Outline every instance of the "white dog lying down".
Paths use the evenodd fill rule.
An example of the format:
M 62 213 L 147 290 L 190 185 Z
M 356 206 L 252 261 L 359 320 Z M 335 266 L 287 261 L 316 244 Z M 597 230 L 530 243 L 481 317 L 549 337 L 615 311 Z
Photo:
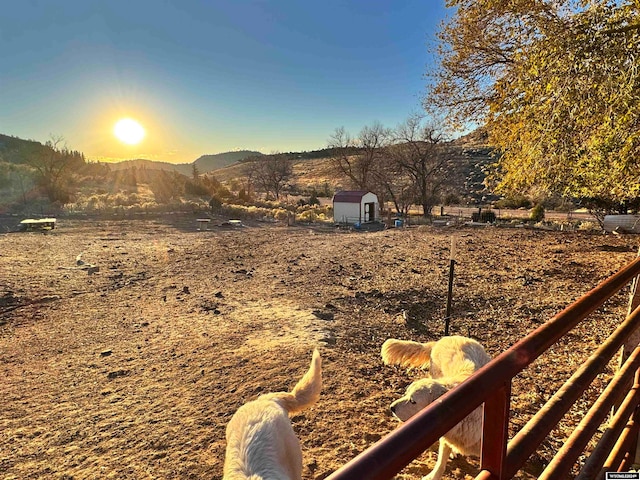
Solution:
M 238 480 L 242 479 L 259 480 L 300 480 L 302 475 L 302 454 L 300 444 L 293 430 L 288 414 L 299 411 L 313 404 L 318 400 L 322 386 L 321 358 L 318 351 L 314 350 L 309 370 L 295 386 L 291 392 L 282 392 L 265 394 L 239 408 L 227 425 L 226 436 L 227 443 L 223 475 L 223 480 Z
M 392 339 L 388 339 L 382 346 L 381 353 L 384 363 L 409 367 L 430 368 L 431 377 L 414 381 L 407 389 L 405 395 L 391 404 L 392 413 L 401 421 L 405 421 L 467 378 L 482 366 L 489 362 L 490 358 L 480 343 L 472 339 L 460 336 L 447 336 L 435 342 L 422 343 Z M 480 455 L 482 420 L 483 413 L 482 407 L 478 407 L 450 431 L 440 438 L 438 457 L 434 470 L 422 480 L 439 480 L 443 475 L 448 459 L 452 452 L 464 455 Z

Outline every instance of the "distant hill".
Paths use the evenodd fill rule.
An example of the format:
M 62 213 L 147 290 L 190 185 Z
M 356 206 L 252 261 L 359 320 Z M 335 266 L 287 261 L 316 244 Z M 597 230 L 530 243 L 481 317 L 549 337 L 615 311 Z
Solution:
M 49 150 L 49 147 L 39 142 L 32 140 L 25 140 L 17 137 L 0 134 L 0 161 L 3 161 L 11 163 L 25 163 L 29 155 L 36 154 Z
M 112 170 L 117 170 L 128 169 L 133 167 L 159 170 L 174 171 L 187 176 L 192 176 L 194 163 L 197 168 L 199 173 L 205 173 L 232 165 L 249 157 L 263 155 L 261 152 L 244 150 L 240 151 L 227 152 L 218 154 L 204 155 L 200 157 L 191 163 L 187 163 L 175 164 L 167 162 L 141 159 L 126 160 L 109 164 Z
M 471 203 L 492 201 L 500 198 L 487 191 L 484 182 L 487 170 L 491 164 L 495 162 L 492 149 L 487 146 L 487 135 L 481 130 L 477 130 L 447 143 L 444 145 L 452 154 L 452 162 L 455 168 L 450 172 L 450 178 L 455 186 L 453 190 L 463 202 Z M 349 187 L 348 183 L 344 177 L 336 172 L 335 168 L 331 164 L 332 149 L 324 149 L 310 152 L 290 152 L 282 154 L 292 159 L 293 169 L 293 176 L 290 183 L 301 190 L 314 188 L 320 192 L 326 184 L 334 191 Z M 245 169 L 243 163 L 236 163 L 211 171 L 216 179 L 223 182 L 229 182 L 242 179 L 245 175 Z M 357 148 L 352 153 L 357 154 Z M 269 154 L 262 157 L 268 158 Z
M 187 176 L 191 176 L 193 172 L 193 164 L 201 174 L 229 166 L 250 157 L 261 156 L 262 152 L 245 150 L 215 154 L 203 155 L 191 163 L 172 164 L 168 162 L 143 159 L 134 159 L 108 163 L 111 170 L 115 171 L 129 169 L 133 167 L 154 170 L 174 171 Z M 0 134 L 0 161 L 12 163 L 25 163 L 29 156 L 50 149 L 46 145 L 38 141 L 21 139 L 22 138 Z
M 497 201 L 500 197 L 487 189 L 485 182 L 487 173 L 496 160 L 495 153 L 492 148 L 488 146 L 488 137 L 484 129 L 480 128 L 451 142 L 450 146 L 456 154 L 458 166 L 455 178 L 458 184 L 458 192 L 463 200 L 470 203 L 484 203 Z
M 243 150 L 241 151 L 235 151 L 217 154 L 204 155 L 195 160 L 194 162 L 199 172 L 204 173 L 222 168 L 243 160 L 249 157 L 258 156 L 262 156 L 262 152 Z
M 193 168 L 192 164 L 187 163 L 175 164 L 167 162 L 142 159 L 135 159 L 131 160 L 127 160 L 112 163 L 108 163 L 110 169 L 115 171 L 133 168 L 141 169 L 142 168 L 149 170 L 156 170 L 175 171 L 181 174 L 190 176 Z
M 26 146 L 31 147 L 35 147 L 42 146 L 41 142 L 37 142 L 32 140 L 26 140 L 16 137 L 0 134 L 0 150 L 16 150 Z

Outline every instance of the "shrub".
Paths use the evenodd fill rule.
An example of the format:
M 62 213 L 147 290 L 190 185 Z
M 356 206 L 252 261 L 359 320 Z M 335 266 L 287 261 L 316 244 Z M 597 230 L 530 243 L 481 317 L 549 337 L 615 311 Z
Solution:
M 600 225 L 596 222 L 588 221 L 583 221 L 579 223 L 578 228 L 579 231 L 583 231 L 590 232 L 597 231 L 601 230 L 601 229 Z
M 531 209 L 530 216 L 531 221 L 540 222 L 545 218 L 545 211 L 544 206 L 540 203 L 535 206 L 535 207 Z
M 526 197 L 522 195 L 515 195 L 498 200 L 495 204 L 496 208 L 506 209 L 531 208 L 531 201 Z
M 296 216 L 296 220 L 298 221 L 305 222 L 314 222 L 318 220 L 318 216 L 315 211 L 311 210 L 307 210 Z
M 459 205 L 461 202 L 460 196 L 458 194 L 454 193 L 447 193 L 444 197 L 442 201 L 444 205 L 450 206 L 451 205 Z
M 243 202 L 248 202 L 252 199 L 250 194 L 246 191 L 244 187 L 240 189 L 238 193 L 238 199 Z
M 113 205 L 118 206 L 125 206 L 130 205 L 129 198 L 128 194 L 121 192 L 119 192 L 113 196 L 112 197 L 112 201 Z
M 489 210 L 485 210 L 480 212 L 476 212 L 472 214 L 472 221 L 476 222 L 487 223 L 493 223 L 496 221 L 496 217 L 495 212 Z
M 213 212 L 219 212 L 221 209 L 223 204 L 221 200 L 220 199 L 216 197 L 212 197 L 209 201 L 209 206 Z
M 273 212 L 273 217 L 277 220 L 285 220 L 288 218 L 289 212 L 288 210 L 282 209 L 275 209 Z
M 184 193 L 186 194 L 198 196 L 207 196 L 211 194 L 210 190 L 204 184 L 199 182 L 195 182 L 191 180 L 186 180 L 184 187 Z
M 308 204 L 311 205 L 320 205 L 320 202 L 316 194 L 314 192 L 310 197 L 308 201 Z

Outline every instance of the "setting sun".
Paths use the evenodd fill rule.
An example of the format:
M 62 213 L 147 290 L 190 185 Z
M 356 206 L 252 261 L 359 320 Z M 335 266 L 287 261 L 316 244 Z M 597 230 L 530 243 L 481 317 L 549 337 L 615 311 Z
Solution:
M 118 121 L 115 125 L 113 131 L 115 136 L 124 143 L 131 145 L 139 144 L 145 136 L 145 129 L 136 121 L 129 118 L 125 118 Z

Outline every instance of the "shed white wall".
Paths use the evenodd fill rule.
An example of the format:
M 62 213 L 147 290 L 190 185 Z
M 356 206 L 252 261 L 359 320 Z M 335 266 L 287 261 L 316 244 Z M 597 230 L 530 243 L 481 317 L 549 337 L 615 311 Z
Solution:
M 334 205 L 334 222 L 346 223 L 352 224 L 361 221 L 361 215 L 360 213 L 361 207 L 359 203 L 353 203 L 335 202 Z
M 367 203 L 374 203 L 376 204 L 376 208 L 378 208 L 378 200 L 377 196 L 373 193 L 369 192 L 370 193 L 367 193 L 363 196 L 361 202 L 363 215 L 364 213 L 364 204 Z

